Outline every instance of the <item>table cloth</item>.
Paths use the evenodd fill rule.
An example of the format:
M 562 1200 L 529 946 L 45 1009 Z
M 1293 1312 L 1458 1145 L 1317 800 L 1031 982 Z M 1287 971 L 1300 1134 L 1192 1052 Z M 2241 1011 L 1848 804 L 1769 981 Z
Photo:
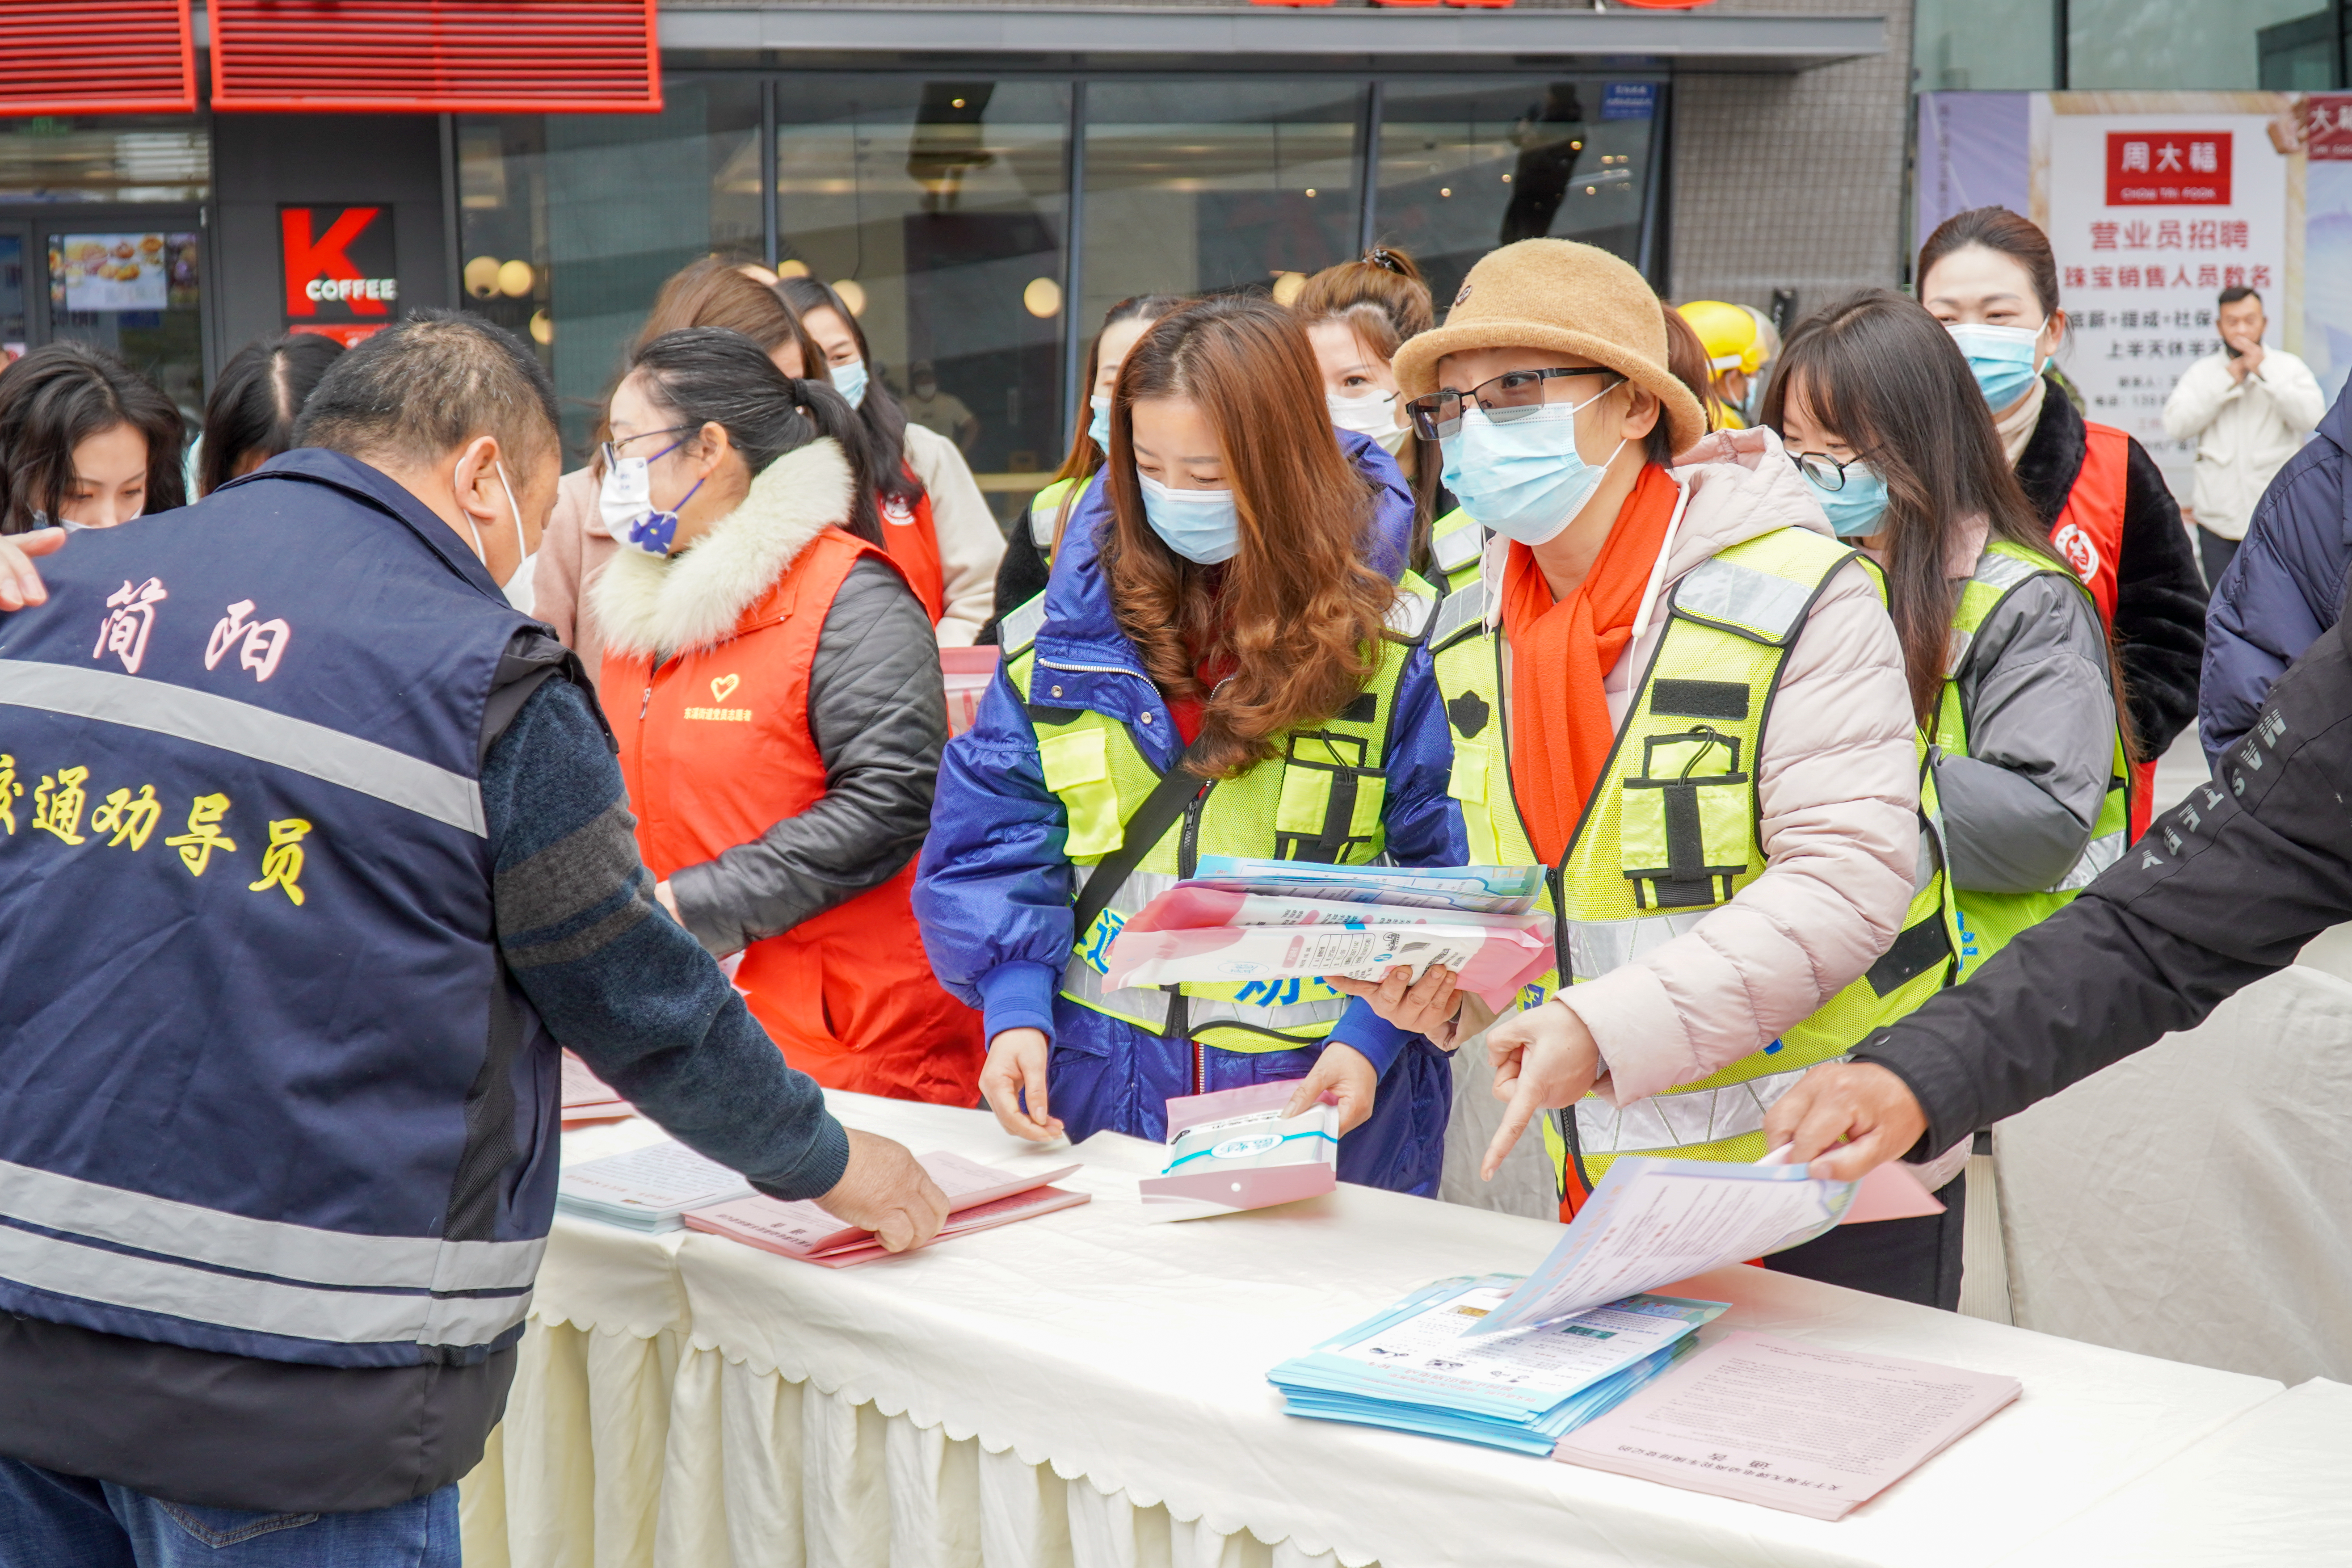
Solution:
M 1885 1496 L 1835 1524 L 1465 1445 L 1286 1417 L 1264 1370 L 1435 1277 L 1532 1268 L 1558 1236 L 1557 1225 L 1354 1187 L 1284 1209 L 1172 1225 L 1146 1225 L 1133 1186 L 1159 1163 L 1152 1146 L 1107 1134 L 1077 1149 L 1093 1204 L 856 1269 L 828 1271 L 698 1234 L 649 1238 L 569 1219 L 558 1224 L 499 1450 L 466 1486 L 468 1563 L 573 1568 L 727 1563 L 1234 1568 L 1407 1568 L 1460 1563 L 1978 1565 L 2021 1549 L 2272 1398 L 2277 1383 L 2086 1345 L 1743 1268 L 1717 1270 L 1678 1289 L 1734 1303 L 1714 1331 L 1745 1328 L 2015 1374 L 2025 1396 Z M 1056 1161 L 1013 1142 L 982 1113 L 831 1095 L 850 1125 L 1009 1165 Z M 657 1135 L 641 1124 L 572 1140 L 567 1160 Z

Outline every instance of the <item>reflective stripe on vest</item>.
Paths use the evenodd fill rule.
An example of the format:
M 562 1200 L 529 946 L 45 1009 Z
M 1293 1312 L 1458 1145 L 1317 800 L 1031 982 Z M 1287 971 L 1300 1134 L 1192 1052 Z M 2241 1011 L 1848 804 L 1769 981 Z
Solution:
M 1737 545 L 1683 576 L 1668 604 L 1669 620 L 1620 728 L 1609 763 L 1544 900 L 1563 900 L 1559 951 L 1570 984 L 1592 981 L 1687 932 L 1766 868 L 1759 841 L 1756 754 L 1784 661 L 1818 594 L 1855 552 L 1808 531 L 1784 530 Z M 1871 1028 L 1906 1014 L 1948 980 L 1953 935 L 1930 782 L 1922 820 L 1921 870 L 1901 936 L 1879 963 L 1765 1047 L 1699 1080 L 1622 1110 L 1589 1096 L 1572 1117 L 1583 1184 L 1597 1181 L 1617 1154 L 1639 1151 L 1696 1158 L 1751 1159 L 1761 1154 L 1761 1110 L 1801 1068 L 1842 1056 Z M 1461 803 L 1474 862 L 1520 865 L 1535 859 L 1512 790 L 1499 634 L 1486 632 L 1483 586 L 1451 595 L 1433 630 L 1437 674 L 1457 746 L 1451 792 Z M 1545 1127 L 1564 1193 L 1570 1141 L 1559 1121 Z M 1538 1005 L 1562 981 L 1557 970 L 1522 992 L 1521 1005 Z M 1925 738 L 1915 752 L 1925 773 Z
M 1487 540 L 1486 531 L 1464 510 L 1458 508 L 1433 523 L 1430 540 L 1430 559 L 1450 590 L 1459 590 L 1475 579 L 1481 567 Z
M 1286 736 L 1282 754 L 1233 780 L 1213 781 L 1195 805 L 1189 846 L 1183 819 L 1171 826 L 1108 901 L 1090 931 L 1076 933 L 1061 989 L 1062 997 L 1156 1034 L 1168 1032 L 1175 995 L 1187 997 L 1185 1035 L 1217 1048 L 1248 1052 L 1291 1049 L 1326 1036 L 1348 1008 L 1349 998 L 1317 979 L 1286 979 L 1239 984 L 1112 989 L 1104 984 L 1109 944 L 1129 918 L 1179 880 L 1200 853 L 1368 864 L 1382 853 L 1386 748 L 1398 680 L 1435 607 L 1430 596 L 1401 590 L 1391 611 L 1378 668 L 1355 703 L 1321 725 Z M 1122 846 L 1126 824 L 1160 779 L 1124 725 L 1093 710 L 1031 708 L 1042 775 L 1067 814 L 1066 851 L 1083 874 L 1073 877 L 1074 900 L 1095 863 Z M 1013 654 L 1007 678 L 1027 700 L 1039 660 L 1026 647 Z
M 1004 615 L 1000 624 L 1000 636 L 1005 657 L 1008 660 L 1027 650 L 1034 643 L 1045 617 L 1045 594 L 1041 593 Z
M 2115 731 L 2110 783 L 2088 843 L 2069 869 L 2044 890 L 2021 895 L 1956 889 L 1954 896 L 1961 925 L 1960 975 L 1964 980 L 2018 933 L 2055 912 L 2122 857 L 2130 840 L 2131 771 L 2118 726 Z M 2015 544 L 1999 541 L 1989 545 L 1955 605 L 1949 670 L 1939 700 L 1935 739 L 1948 755 L 1970 756 L 1959 676 L 1979 633 L 2011 592 L 2038 576 L 2068 579 L 2068 573 Z
M 1042 557 L 1050 563 L 1058 531 L 1062 523 L 1064 500 L 1083 483 L 1090 485 L 1092 481 L 1068 479 L 1055 481 L 1043 489 L 1033 498 L 1028 515 L 1032 541 Z M 1069 502 L 1069 510 L 1076 512 L 1076 501 Z

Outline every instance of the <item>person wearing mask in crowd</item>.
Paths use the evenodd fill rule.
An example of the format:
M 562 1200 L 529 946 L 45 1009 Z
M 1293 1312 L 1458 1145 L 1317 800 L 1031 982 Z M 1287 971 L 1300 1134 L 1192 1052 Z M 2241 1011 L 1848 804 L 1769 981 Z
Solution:
M 205 1560 L 456 1568 L 458 1488 L 502 1414 L 555 1201 L 561 1044 L 687 1144 L 782 1199 L 812 1199 L 899 1250 L 936 1233 L 947 1201 L 902 1146 L 840 1127 L 809 1079 L 790 1069 L 712 960 L 653 902 L 606 731 L 574 658 L 503 598 L 533 513 L 551 504 L 559 467 L 554 388 L 529 346 L 472 315 L 415 312 L 339 358 L 307 405 L 291 449 L 175 520 L 83 535 L 47 561 L 47 605 L 8 618 L 8 749 L 21 767 L 89 778 L 0 837 L 0 1153 L 10 1173 L 0 1204 L 13 1244 L 0 1271 L 0 1556 L 26 1565 Z M 126 582 L 170 592 L 114 597 Z
M 316 333 L 289 333 L 271 340 L 248 343 L 228 361 L 206 401 L 196 467 L 196 494 L 205 495 L 289 449 L 304 402 L 345 348 L 334 340 Z
M 909 369 L 909 391 L 905 405 L 908 421 L 950 438 L 968 461 L 981 429 L 981 421 L 963 401 L 940 388 L 935 367 L 929 361 L 916 362 Z
M 1299 1079 L 1295 1110 L 1330 1091 L 1340 1108 L 1342 1179 L 1433 1195 L 1450 1103 L 1451 1067 L 1433 1047 L 1319 982 L 1107 989 L 1104 950 L 1123 921 L 1209 854 L 1433 866 L 1465 863 L 1457 817 L 1444 794 L 1449 754 L 1422 637 L 1434 605 L 1429 595 L 1399 591 L 1412 506 L 1392 462 L 1370 440 L 1328 424 L 1313 354 L 1293 315 L 1265 300 L 1220 297 L 1160 319 L 1127 356 L 1113 394 L 1105 476 L 1068 522 L 1049 590 L 1006 621 L 1006 667 L 985 697 L 977 724 L 949 745 L 915 900 L 934 966 L 951 991 L 986 1011 L 985 1099 L 1008 1131 L 1034 1141 L 1108 1130 L 1160 1141 L 1169 1099 L 1271 1080 Z
M 35 349 L 0 373 L 0 534 L 20 534 L 55 525 L 67 530 L 102 529 L 184 505 L 184 416 L 160 390 L 109 351 L 69 339 Z
M 954 441 L 919 424 L 911 425 L 895 396 L 872 373 L 871 356 L 860 324 L 836 290 L 811 276 L 783 278 L 776 289 L 826 358 L 833 384 L 861 412 L 873 454 L 885 543 L 930 611 L 940 647 L 971 647 L 994 611 L 994 579 L 1005 546 L 1003 532 Z
M 1395 458 L 1415 498 L 1415 515 L 1411 565 L 1426 579 L 1437 580 L 1445 571 L 1432 562 L 1433 531 L 1442 517 L 1448 526 L 1446 550 L 1475 561 L 1475 532 L 1440 483 L 1440 453 L 1414 435 L 1397 395 L 1391 360 L 1402 342 L 1432 328 L 1434 319 L 1430 289 L 1410 255 L 1378 246 L 1359 259 L 1328 268 L 1307 279 L 1292 306 L 1305 325 L 1324 378 L 1327 401 L 1334 426 L 1370 437 Z
M 549 625 L 580 657 L 593 679 L 602 671 L 604 639 L 593 587 L 622 544 L 601 504 L 604 472 L 596 455 L 588 463 L 563 477 L 543 538 L 527 562 L 522 592 L 514 595 L 514 603 Z M 751 338 L 788 378 L 824 379 L 824 355 L 777 296 L 723 257 L 706 257 L 689 264 L 664 283 L 631 350 L 671 331 L 698 327 L 729 329 Z M 599 450 L 607 430 L 598 427 Z
M 1771 365 L 1780 350 L 1778 333 L 1768 317 L 1750 307 L 1715 300 L 1694 300 L 1676 307 L 1678 315 L 1695 331 L 1707 361 L 1710 411 L 1714 427 L 1738 430 L 1759 424 Z
M 947 720 L 937 647 L 926 616 L 883 543 L 873 493 L 856 481 L 865 425 L 831 386 L 786 377 L 742 334 L 708 327 L 664 334 L 639 347 L 609 406 L 606 486 L 642 511 L 592 593 L 605 637 L 603 679 L 641 847 L 661 903 L 714 955 L 743 954 L 734 981 L 790 1062 L 828 1088 L 967 1106 L 977 1100 L 981 1020 L 933 980 L 908 905 L 914 856 L 926 830 Z
M 1912 300 L 1884 289 L 1860 292 L 1808 319 L 1793 333 L 1760 414 L 1779 433 L 1838 534 L 1856 543 L 1885 569 L 1890 614 L 1903 645 L 1914 712 L 1937 751 L 1933 771 L 1945 862 L 1958 908 L 1958 973 L 1969 975 L 2017 932 L 2061 907 L 2122 853 L 2126 821 L 2125 748 L 2106 637 L 2084 587 L 2053 553 L 2046 532 L 2016 483 L 1965 360 L 1948 334 Z
M 2283 672 L 2342 617 L 2352 562 L 2352 489 L 2347 486 L 2347 451 L 2352 451 L 2352 384 L 2347 386 L 2308 442 L 2274 476 L 2252 514 L 2243 547 L 2217 583 L 2207 622 L 2207 642 L 2199 695 L 2200 742 L 2210 763 L 2217 764 L 2252 731 L 2268 691 Z
M 977 640 L 986 645 L 1000 642 L 1003 618 L 1046 590 L 1055 552 L 1070 515 L 1093 488 L 1108 450 L 1110 396 L 1124 356 L 1154 321 L 1186 304 L 1177 296 L 1146 295 L 1121 300 L 1111 307 L 1087 352 L 1085 383 L 1090 389 L 1087 404 L 1080 412 L 1066 456 L 1048 483 L 1034 497 L 1026 513 L 1026 528 L 1016 525 L 1011 533 L 995 587 L 996 615 Z
M 2164 405 L 2163 424 L 2168 438 L 2195 445 L 2196 458 L 2189 515 L 2198 531 L 2198 551 L 2208 589 L 2216 588 L 2244 538 L 2252 510 L 2273 479 L 2316 426 L 2327 405 L 2318 383 L 2304 361 L 2283 349 L 2266 348 L 2262 340 L 2267 325 L 2260 295 L 2249 287 L 2232 286 L 2220 293 L 2216 316 L 2221 349 L 2196 361 L 2183 374 Z
M 1622 1153 L 1751 1162 L 1763 1153 L 1762 1111 L 1806 1066 L 1843 1053 L 1877 1017 L 1914 1005 L 1943 982 L 1941 889 L 1922 869 L 1917 711 L 1874 569 L 1832 531 L 1812 490 L 1769 429 L 1706 433 L 1704 361 L 1679 376 L 1670 362 L 1670 313 L 1633 268 L 1603 249 L 1547 237 L 1502 247 L 1474 266 L 1444 326 L 1403 346 L 1395 367 L 1419 430 L 1444 442 L 1447 482 L 1491 537 L 1479 581 L 1448 597 L 1430 637 L 1454 741 L 1452 778 L 1473 863 L 1552 867 L 1546 900 L 1559 915 L 1559 962 L 1487 1036 L 1496 1096 L 1511 1101 L 1484 1162 L 1487 1175 L 1541 1111 L 1565 1217 Z M 1839 1237 L 1775 1255 L 1774 1267 L 1914 1300 L 1948 1303 L 1958 1283 L 1945 1237 L 1909 1229 L 1864 1247 Z M 1494 1015 L 1438 970 L 1415 985 L 1358 986 L 1390 1020 L 1451 1047 L 1486 1028 Z M 1890 946 L 1905 956 L 1872 975 Z
M 1988 206 L 1959 213 L 1938 226 L 1920 249 L 1916 273 L 1919 300 L 1950 331 L 1969 361 L 2014 469 L 2059 555 L 2089 587 L 2117 650 L 2139 765 L 2135 768 L 2131 831 L 2135 837 L 2147 822 L 2156 758 L 2194 718 L 2204 637 L 2205 588 L 2177 505 L 2155 463 L 2137 440 L 2119 429 L 2085 420 L 2050 367 L 2066 331 L 2053 254 L 2041 228 L 2002 207 Z

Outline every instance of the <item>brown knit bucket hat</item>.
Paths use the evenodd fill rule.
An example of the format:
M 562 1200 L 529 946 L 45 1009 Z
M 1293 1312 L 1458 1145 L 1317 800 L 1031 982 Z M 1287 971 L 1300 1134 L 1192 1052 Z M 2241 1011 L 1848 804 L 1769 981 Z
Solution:
M 1590 246 L 1559 239 L 1528 239 L 1496 248 L 1473 266 L 1442 326 L 1407 341 L 1396 353 L 1392 365 L 1402 395 L 1408 400 L 1437 391 L 1436 362 L 1448 353 L 1482 348 L 1521 347 L 1552 350 L 1592 361 L 1621 373 L 1661 400 L 1675 450 L 1687 449 L 1706 433 L 1706 419 L 1699 399 L 1668 369 L 1668 342 L 1663 305 L 1638 271 L 1612 253 Z

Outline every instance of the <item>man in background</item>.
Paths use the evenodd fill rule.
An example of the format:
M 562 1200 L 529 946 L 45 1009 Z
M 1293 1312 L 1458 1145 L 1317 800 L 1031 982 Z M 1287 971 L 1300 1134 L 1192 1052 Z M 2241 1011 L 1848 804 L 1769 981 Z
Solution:
M 2265 349 L 2262 340 L 2267 325 L 2260 296 L 2249 288 L 2232 287 L 2221 292 L 2216 321 L 2223 347 L 2189 365 L 2166 403 L 2162 420 L 2168 438 L 2197 443 L 2195 474 L 2189 510 L 2198 532 L 2200 561 L 2209 594 L 2216 588 L 2244 538 L 2257 500 L 2320 420 L 2326 404 L 2315 378 L 2303 361 L 2284 350 Z
M 909 370 L 910 392 L 903 403 L 908 419 L 952 440 L 968 460 L 981 428 L 981 421 L 961 399 L 941 390 L 932 363 L 917 361 Z

